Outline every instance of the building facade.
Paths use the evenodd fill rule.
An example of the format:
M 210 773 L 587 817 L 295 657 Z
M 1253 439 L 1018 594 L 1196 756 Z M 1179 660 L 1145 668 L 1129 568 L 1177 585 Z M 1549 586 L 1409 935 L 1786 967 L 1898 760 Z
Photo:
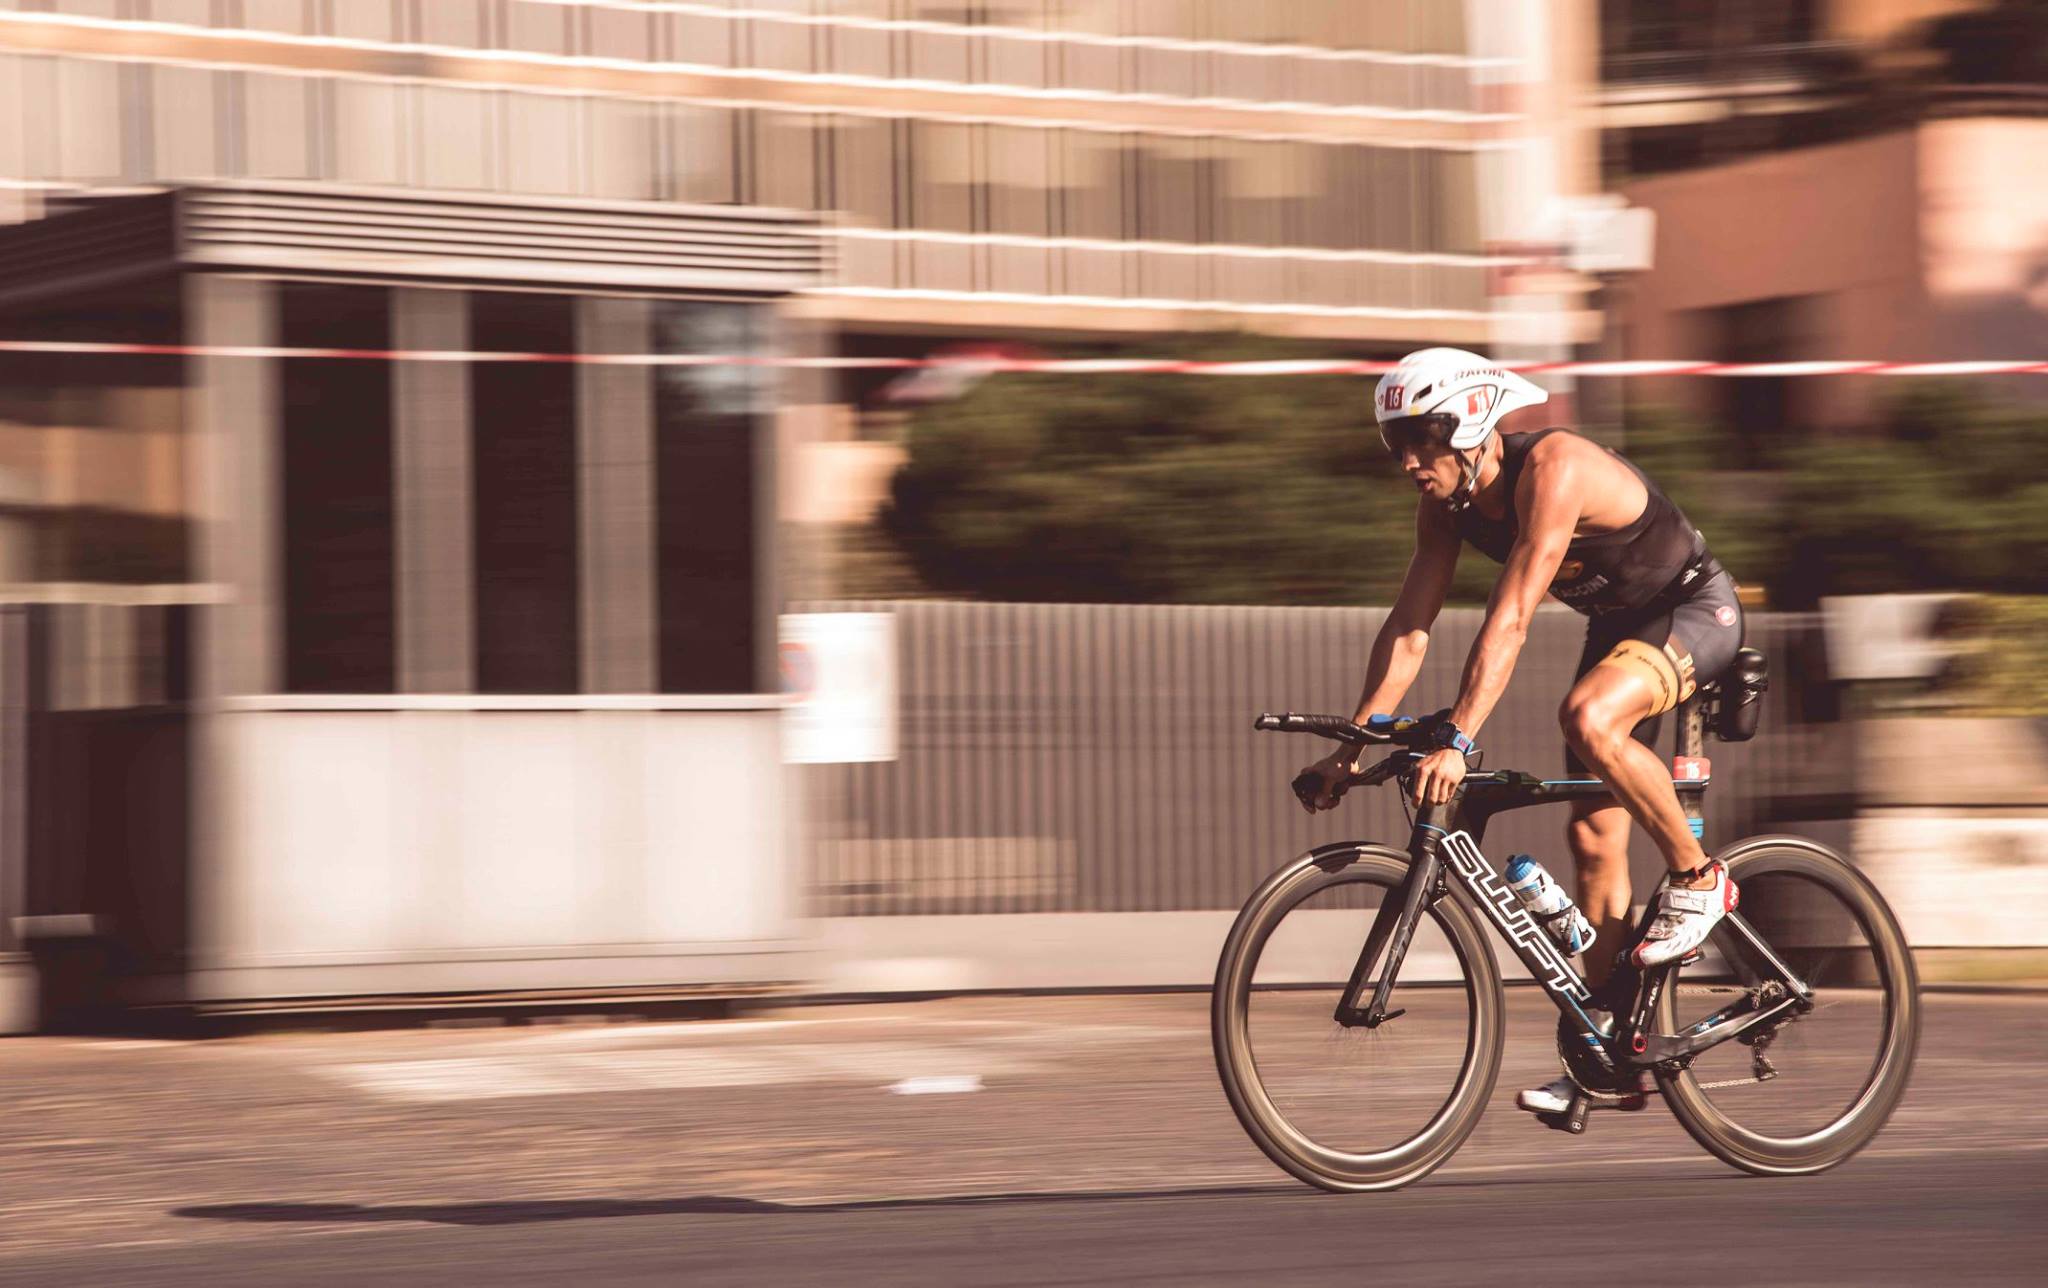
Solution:
M 925 354 L 940 338 L 1123 337 L 1230 328 L 1306 337 L 1369 353 L 1441 342 L 1553 357 L 1593 332 L 1580 281 L 1524 271 L 1555 247 L 1559 204 L 1598 185 L 1580 98 L 1595 59 L 1589 0 L 1300 0 L 1261 6 L 1218 0 L 233 0 L 0 0 L 0 183 L 19 216 L 57 190 L 204 179 L 267 179 L 559 197 L 739 204 L 816 212 L 832 230 L 836 274 L 786 311 L 816 327 L 800 344 L 814 352 Z M 869 399 L 868 384 L 819 384 L 786 414 L 788 517 L 826 522 L 863 509 L 844 498 L 887 474 L 889 450 L 845 410 Z
M 1630 203 L 1656 212 L 1655 262 L 1620 291 L 1611 311 L 1629 357 L 1775 363 L 1837 359 L 1918 362 L 2027 359 L 2048 347 L 2048 192 L 2033 161 L 2048 144 L 2048 20 L 2037 6 L 1976 0 L 1856 0 L 1763 6 L 1725 0 L 1691 6 L 1612 0 L 1602 6 L 1600 118 L 1608 179 Z M 1712 419 L 1731 444 L 1730 466 L 1760 465 L 1787 435 L 1864 420 L 1889 390 L 1879 377 L 1644 382 L 1642 394 Z M 1991 379 L 2003 395 L 2039 396 L 2040 382 L 2024 376 Z
M 1488 284 L 1509 261 L 1488 247 L 1531 239 L 1495 197 L 1530 205 L 1587 186 L 1555 99 L 1573 90 L 1572 7 L 1390 0 L 1243 5 L 1217 0 L 955 0 L 733 0 L 733 4 L 575 0 L 5 0 L 0 12 L 0 177 L 19 184 L 139 184 L 201 178 L 286 179 L 578 197 L 752 204 L 832 213 L 840 226 L 841 280 L 812 296 L 811 314 L 843 323 L 1156 330 L 1161 309 L 1207 324 L 1285 327 L 1359 340 L 1496 339 Z

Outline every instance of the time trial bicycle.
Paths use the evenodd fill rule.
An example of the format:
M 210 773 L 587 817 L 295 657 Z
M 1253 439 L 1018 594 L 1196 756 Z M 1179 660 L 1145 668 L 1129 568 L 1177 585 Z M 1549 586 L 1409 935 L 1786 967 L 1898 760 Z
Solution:
M 1479 1123 L 1502 1063 L 1507 1009 L 1499 964 L 1483 928 L 1492 927 L 1558 1010 L 1558 1054 L 1577 1089 L 1569 1109 L 1544 1121 L 1576 1135 L 1596 1106 L 1640 1107 L 1639 1080 L 1646 1073 L 1684 1129 L 1713 1154 L 1747 1172 L 1777 1175 L 1815 1173 L 1843 1162 L 1875 1137 L 1901 1100 L 1915 1058 L 1919 1018 L 1916 967 L 1894 916 L 1873 884 L 1833 850 L 1802 836 L 1766 835 L 1739 840 L 1716 853 L 1742 894 L 1701 951 L 1673 965 L 1636 971 L 1624 951 L 1647 929 L 1647 909 L 1627 945 L 1596 944 L 1592 951 L 1623 953 L 1600 996 L 1524 908 L 1479 847 L 1489 818 L 1506 810 L 1602 795 L 1602 782 L 1487 770 L 1472 768 L 1449 804 L 1415 809 L 1406 849 L 1363 841 L 1321 845 L 1273 873 L 1244 905 L 1223 947 L 1212 996 L 1212 1038 L 1223 1087 L 1244 1130 L 1276 1164 L 1307 1183 L 1337 1192 L 1388 1189 L 1412 1183 L 1448 1160 Z M 1376 717 L 1365 726 L 1335 715 L 1264 714 L 1254 727 L 1397 749 L 1341 787 L 1399 783 L 1405 798 L 1437 717 Z M 1718 685 L 1708 685 L 1679 708 L 1679 765 L 1699 758 Z M 1674 781 L 1687 815 L 1698 821 L 1707 780 Z

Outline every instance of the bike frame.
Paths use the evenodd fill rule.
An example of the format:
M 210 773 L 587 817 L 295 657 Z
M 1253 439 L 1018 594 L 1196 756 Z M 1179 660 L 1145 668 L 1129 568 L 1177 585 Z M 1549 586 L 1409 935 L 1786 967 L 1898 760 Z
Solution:
M 1610 981 L 1610 999 L 1633 998 L 1630 1007 L 1610 1006 L 1618 1018 L 1613 1034 L 1605 1033 L 1587 1014 L 1593 993 L 1571 962 L 1523 907 L 1479 846 L 1487 823 L 1497 812 L 1608 794 L 1600 779 L 1541 779 L 1516 771 L 1469 772 L 1453 800 L 1445 806 L 1425 805 L 1416 813 L 1409 843 L 1410 871 L 1399 900 L 1387 899 L 1377 915 L 1335 1013 L 1337 1022 L 1348 1027 L 1374 1028 L 1404 1013 L 1386 1008 L 1417 925 L 1427 908 L 1448 895 L 1445 873 L 1459 882 L 1560 1012 L 1564 1028 L 1575 1032 L 1605 1070 L 1619 1072 L 1658 1067 L 1681 1068 L 1700 1052 L 1775 1021 L 1791 1009 L 1811 1006 L 1812 990 L 1737 912 L 1729 912 L 1723 921 L 1786 990 L 1783 998 L 1763 999 L 1755 989 L 1676 1036 L 1650 1030 L 1658 999 L 1678 967 L 1669 965 L 1641 973 L 1624 962 Z M 1680 707 L 1680 745 L 1696 756 L 1704 736 L 1697 697 Z M 1706 780 L 1673 780 L 1697 836 Z M 1356 1003 L 1383 952 L 1386 964 L 1365 1007 Z M 1412 767 L 1420 753 L 1396 753 Z

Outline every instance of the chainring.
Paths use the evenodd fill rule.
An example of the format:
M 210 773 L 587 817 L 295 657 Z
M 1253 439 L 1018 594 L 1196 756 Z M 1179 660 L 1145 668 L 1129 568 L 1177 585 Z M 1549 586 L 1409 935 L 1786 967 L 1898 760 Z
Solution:
M 1573 1024 L 1561 1017 L 1558 1028 L 1558 1051 L 1567 1076 L 1582 1090 L 1591 1095 L 1610 1098 L 1625 1094 L 1623 1080 L 1626 1079 L 1626 1093 L 1631 1094 L 1636 1090 L 1633 1074 L 1620 1074 L 1603 1065 L 1600 1056 Z

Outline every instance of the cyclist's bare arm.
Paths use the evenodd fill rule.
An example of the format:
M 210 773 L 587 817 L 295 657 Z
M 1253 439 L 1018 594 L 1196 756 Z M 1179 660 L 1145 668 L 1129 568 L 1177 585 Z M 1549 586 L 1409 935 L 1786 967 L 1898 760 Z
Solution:
M 1418 503 L 1415 550 L 1395 602 L 1376 637 L 1371 654 L 1366 681 L 1354 719 L 1361 724 L 1370 714 L 1394 712 L 1418 673 L 1427 648 L 1429 632 L 1446 597 L 1462 544 L 1447 512 L 1427 501 Z M 1308 809 L 1332 809 L 1338 801 L 1334 791 L 1356 767 L 1357 747 L 1340 747 L 1308 768 L 1323 779 L 1323 787 Z
M 1370 714 L 1395 712 L 1420 670 L 1428 646 L 1429 632 L 1442 607 L 1463 545 L 1448 513 L 1439 505 L 1423 500 L 1418 502 L 1415 550 L 1394 603 L 1374 641 L 1365 684 L 1353 720 L 1362 724 Z
M 1548 440 L 1533 451 L 1518 483 L 1515 505 L 1521 528 L 1489 601 L 1486 619 L 1469 655 L 1451 721 L 1467 735 L 1476 735 L 1505 690 L 1535 611 L 1545 597 L 1575 531 L 1583 508 L 1583 460 L 1565 444 L 1551 452 Z

